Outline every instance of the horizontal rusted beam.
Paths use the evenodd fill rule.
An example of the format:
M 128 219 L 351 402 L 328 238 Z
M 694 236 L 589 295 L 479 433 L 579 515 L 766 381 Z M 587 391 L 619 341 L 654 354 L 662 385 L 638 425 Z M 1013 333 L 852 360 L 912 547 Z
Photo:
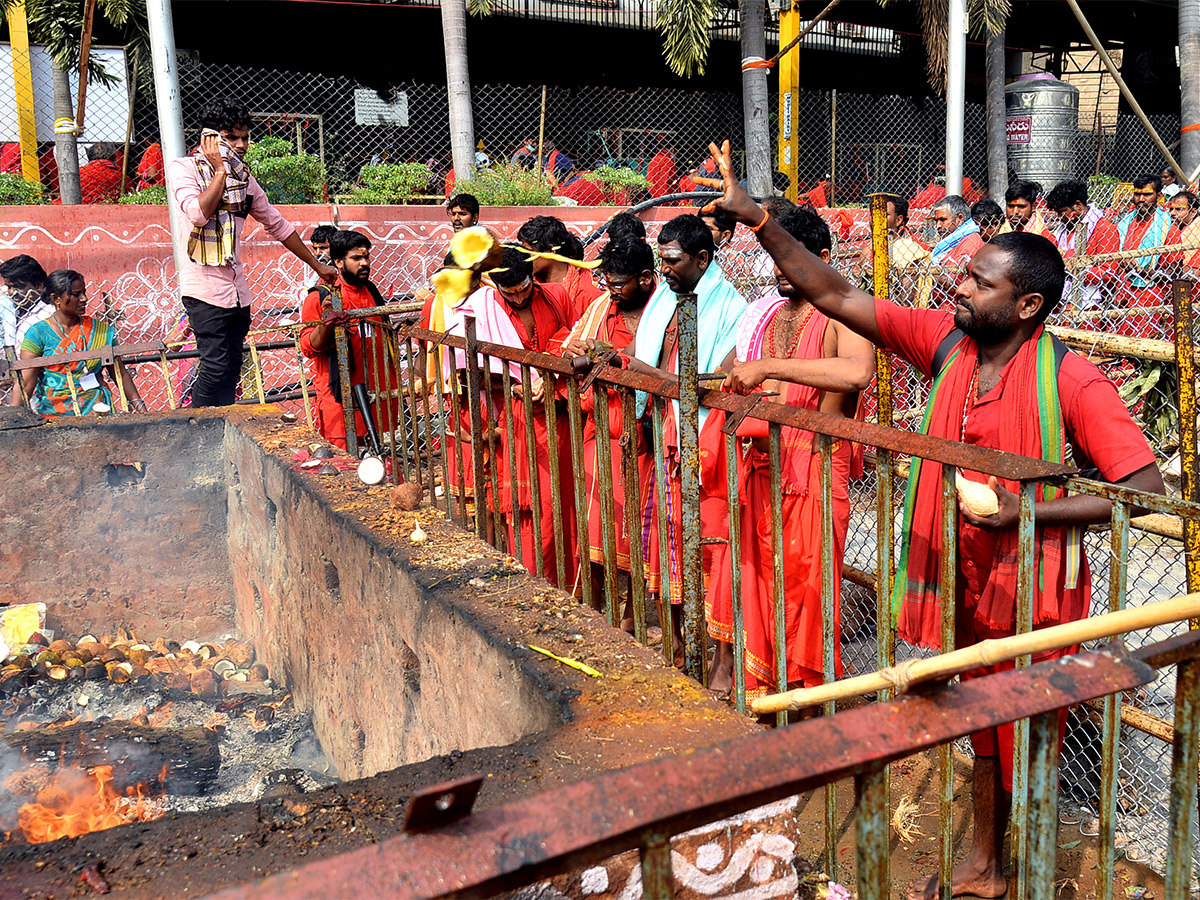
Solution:
M 824 434 L 904 454 L 914 455 L 961 468 L 1018 481 L 1061 479 L 1077 473 L 1073 467 L 1025 457 L 824 413 L 800 409 L 777 402 L 761 402 L 754 408 L 754 418 Z M 565 377 L 578 377 L 570 360 L 522 348 L 479 342 L 479 352 L 499 359 L 549 370 Z M 596 378 L 613 386 L 636 389 L 670 399 L 678 399 L 678 381 L 674 378 L 660 378 L 606 366 Z M 720 391 L 700 390 L 701 403 L 711 409 L 720 409 L 731 414 L 741 414 L 746 403 L 742 396 Z M 465 350 L 464 338 L 417 328 L 403 328 L 400 334 Z
M 524 885 L 634 849 L 648 833 L 676 834 L 918 753 L 976 731 L 1149 683 L 1157 672 L 1116 645 L 1104 649 L 870 705 L 666 759 L 651 761 L 478 813 L 449 826 L 417 835 L 405 835 L 213 895 L 213 900 L 293 900 L 341 895 L 350 883 L 357 895 L 402 898 L 483 896 Z

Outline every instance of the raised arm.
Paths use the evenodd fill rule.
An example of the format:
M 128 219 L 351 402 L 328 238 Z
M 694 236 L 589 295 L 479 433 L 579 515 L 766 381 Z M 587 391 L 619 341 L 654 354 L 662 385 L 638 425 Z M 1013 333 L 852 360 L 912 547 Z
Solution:
M 875 298 L 850 284 L 831 267 L 811 253 L 765 213 L 742 188 L 733 172 L 729 142 L 725 141 L 720 149 L 710 143 L 710 151 L 720 167 L 721 179 L 696 178 L 698 184 L 722 190 L 724 195 L 705 206 L 704 212 L 718 211 L 753 229 L 757 228 L 756 236 L 791 284 L 800 290 L 821 311 L 874 343 L 879 343 L 879 331 L 875 313 Z

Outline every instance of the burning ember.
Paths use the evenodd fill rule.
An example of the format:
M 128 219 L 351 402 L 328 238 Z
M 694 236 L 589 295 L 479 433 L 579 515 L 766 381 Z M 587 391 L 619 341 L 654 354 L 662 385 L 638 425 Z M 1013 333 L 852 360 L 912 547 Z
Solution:
M 147 797 L 143 785 L 138 785 L 123 796 L 113 789 L 113 766 L 96 766 L 90 774 L 76 769 L 63 769 L 54 774 L 47 785 L 39 791 L 35 802 L 23 804 L 19 811 L 19 829 L 30 843 L 50 842 L 65 837 L 73 837 L 126 824 L 134 821 L 155 819 L 163 814 L 163 809 Z

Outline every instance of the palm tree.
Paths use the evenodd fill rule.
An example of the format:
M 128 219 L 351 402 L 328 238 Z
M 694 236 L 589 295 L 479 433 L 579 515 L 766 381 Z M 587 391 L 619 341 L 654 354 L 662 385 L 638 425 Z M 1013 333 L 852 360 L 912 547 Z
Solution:
M 70 75 L 79 71 L 85 3 L 78 0 L 0 0 L 0 24 L 5 24 L 13 8 L 24 5 L 31 44 L 44 46 L 51 57 L 54 110 L 55 119 L 74 118 L 74 105 L 71 93 Z M 137 0 L 97 0 L 96 13 L 125 36 L 127 51 L 140 46 L 148 48 L 144 3 Z M 55 140 L 61 199 L 64 205 L 80 204 L 81 200 L 76 133 L 56 133 Z M 115 85 L 120 79 L 107 71 L 99 60 L 88 54 L 88 84 Z M 140 57 L 149 58 L 148 50 Z

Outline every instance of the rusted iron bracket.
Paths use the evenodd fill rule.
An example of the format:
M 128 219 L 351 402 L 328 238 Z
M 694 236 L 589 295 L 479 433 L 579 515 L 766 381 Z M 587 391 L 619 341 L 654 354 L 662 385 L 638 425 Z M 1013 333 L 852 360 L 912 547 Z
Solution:
M 411 898 L 488 895 L 538 881 L 640 847 L 647 834 L 674 834 L 901 759 L 975 732 L 1149 683 L 1158 672 L 1116 644 L 1099 650 L 942 687 L 925 694 L 868 705 L 674 757 L 644 763 L 477 813 L 453 827 L 394 838 L 214 895 L 218 900 L 316 897 L 340 894 L 350 879 L 360 895 Z
M 610 347 L 597 357 L 591 361 L 591 365 L 580 385 L 580 392 L 588 390 L 601 372 L 618 353 L 618 349 L 614 347 Z
M 482 775 L 477 775 L 432 786 L 415 793 L 410 799 L 405 815 L 404 832 L 411 834 L 424 832 L 441 827 L 470 815 L 479 790 L 484 780 Z
M 734 436 L 744 420 L 763 398 L 760 394 L 745 395 L 741 408 L 733 411 L 727 410 L 724 424 L 722 428 L 722 433 Z

